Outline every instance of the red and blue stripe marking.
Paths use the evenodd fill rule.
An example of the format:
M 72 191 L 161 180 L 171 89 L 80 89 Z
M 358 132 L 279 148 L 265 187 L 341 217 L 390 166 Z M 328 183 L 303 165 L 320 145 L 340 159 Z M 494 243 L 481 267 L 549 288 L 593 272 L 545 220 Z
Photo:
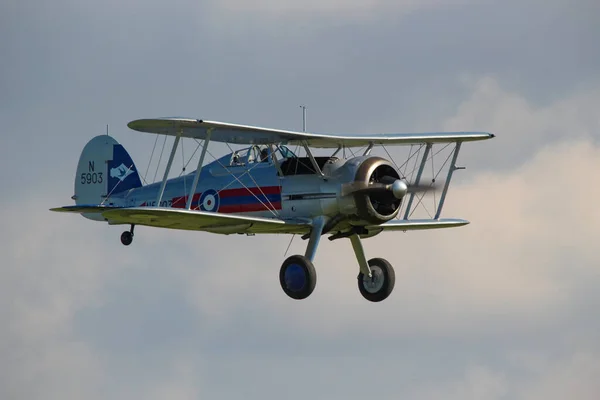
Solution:
M 267 186 L 265 187 L 258 187 L 227 189 L 217 192 L 213 190 L 208 190 L 199 193 L 195 193 L 192 199 L 191 209 L 196 210 L 202 210 L 223 213 L 232 213 L 253 212 L 275 210 L 281 210 L 281 186 Z M 188 196 L 179 196 L 171 199 L 171 207 L 176 208 L 185 208 L 187 202 Z

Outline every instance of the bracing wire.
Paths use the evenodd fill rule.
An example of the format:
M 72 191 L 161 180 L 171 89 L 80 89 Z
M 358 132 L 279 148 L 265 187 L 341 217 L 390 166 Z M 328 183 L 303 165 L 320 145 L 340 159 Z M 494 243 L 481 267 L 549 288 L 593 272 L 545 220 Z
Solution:
M 394 165 L 396 167 L 397 171 L 401 172 L 401 169 L 390 154 L 385 146 L 382 144 L 381 146 L 384 150 Z M 412 147 L 411 148 L 412 150 Z
M 453 153 L 451 151 L 450 153 L 438 171 L 433 178 L 432 181 L 429 186 L 432 187 L 435 181 L 450 159 Z M 409 216 L 409 218 L 410 218 L 417 208 L 422 202 L 423 199 L 427 192 L 428 191 L 424 191 L 422 195 L 419 197 L 418 195 L 418 201 L 416 205 L 414 207 Z M 426 206 L 423 203 L 423 207 L 431 218 L 433 218 Z
M 103 201 L 99 204 L 102 205 L 109 199 L 111 195 L 119 185 L 122 181 L 123 180 L 119 180 L 109 193 L 107 195 Z M 133 164 L 128 167 L 127 172 L 131 170 L 133 168 Z
M 156 136 L 153 148 L 151 154 L 146 171 L 143 178 L 145 183 L 147 183 L 146 179 L 147 177 L 153 156 L 157 143 L 159 136 L 160 135 L 156 135 Z
M 413 182 L 414 176 L 415 173 L 417 169 L 418 157 L 415 157 L 414 162 L 413 168 L 410 173 L 410 181 Z M 418 150 L 415 154 L 420 154 L 422 149 L 422 146 L 420 146 Z
M 435 183 L 435 178 L 436 180 L 437 176 L 435 173 L 434 162 L 434 157 L 432 157 L 431 160 L 432 172 L 432 176 L 436 175 L 435 176 L 432 180 L 432 183 Z M 435 189 L 432 194 L 433 196 L 433 202 L 434 212 L 436 208 L 436 200 Z M 432 144 L 432 148 L 433 150 L 433 146 Z
M 406 177 L 406 173 L 408 166 L 408 160 L 410 160 L 412 156 L 413 158 L 413 153 L 414 145 L 411 145 L 409 151 L 409 156 L 406 162 L 401 165 L 401 168 L 405 168 L 404 169 L 400 171 L 400 172 L 404 178 Z
M 414 157 L 416 155 L 420 154 L 421 151 L 423 146 L 422 145 L 417 148 L 414 153 L 411 154 L 413 146 L 411 144 L 411 149 L 409 152 L 409 158 L 403 164 L 404 167 L 405 165 L 405 172 L 407 171 L 409 161 L 413 156 L 414 158 L 415 166 L 418 161 L 419 157 Z M 401 220 L 401 218 L 400 214 L 404 212 L 405 207 L 407 207 L 407 203 L 402 201 L 400 210 L 396 217 Z M 410 182 L 413 182 L 414 173 L 416 168 L 413 168 L 413 169 L 410 174 Z M 403 178 L 406 178 L 407 174 L 403 174 Z
M 265 196 L 266 199 L 270 204 L 272 208 L 271 208 L 266 204 L 253 192 L 237 177 L 235 175 L 231 174 L 234 180 L 224 187 L 220 189 L 217 193 L 219 193 L 226 188 L 232 184 L 237 181 L 251 194 L 265 207 L 265 209 L 270 211 L 276 218 L 279 214 L 269 199 Z M 208 149 L 207 152 L 221 167 L 226 168 Z M 257 166 L 261 164 L 256 162 L 256 165 L 244 172 L 240 177 L 248 173 Z M 249 175 L 253 181 L 255 180 Z M 262 189 L 258 189 L 262 192 Z
M 165 135 L 165 136 L 159 159 L 157 165 L 153 180 L 153 182 L 156 182 L 156 178 L 159 168 L 162 157 L 166 143 L 167 137 L 167 135 Z
M 196 148 L 188 160 L 185 164 L 184 168 L 185 170 L 195 155 L 197 151 L 200 147 L 201 144 L 197 142 L 197 146 Z M 179 176 L 181 176 L 183 173 L 183 171 L 182 171 Z
M 290 241 L 286 249 L 283 257 L 285 258 L 287 255 L 293 241 L 295 237 L 295 234 L 293 234 L 291 239 L 290 240 Z
M 181 138 L 181 145 L 182 165 L 182 171 L 180 174 L 180 176 L 185 173 L 186 165 L 185 161 L 184 152 L 183 138 Z M 187 189 L 186 182 L 187 181 L 186 177 L 183 178 L 184 192 L 184 197 L 187 193 Z

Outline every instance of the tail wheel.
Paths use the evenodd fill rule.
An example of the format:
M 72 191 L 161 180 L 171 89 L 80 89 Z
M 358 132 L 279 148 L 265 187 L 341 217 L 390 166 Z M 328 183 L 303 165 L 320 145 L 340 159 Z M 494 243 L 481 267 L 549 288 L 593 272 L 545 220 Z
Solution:
M 124 231 L 121 236 L 121 241 L 123 245 L 127 246 L 131 244 L 133 240 L 133 233 L 129 231 Z
M 285 260 L 281 267 L 279 277 L 281 286 L 284 292 L 290 297 L 298 300 L 307 298 L 313 291 L 316 285 L 316 272 L 313 263 L 306 257 L 299 255 L 293 255 Z
M 358 276 L 358 285 L 361 295 L 366 299 L 372 302 L 379 302 L 385 300 L 391 293 L 395 284 L 395 273 L 393 267 L 387 260 L 380 258 L 375 258 L 368 261 L 369 266 L 371 270 L 371 277 L 365 275 L 361 272 Z

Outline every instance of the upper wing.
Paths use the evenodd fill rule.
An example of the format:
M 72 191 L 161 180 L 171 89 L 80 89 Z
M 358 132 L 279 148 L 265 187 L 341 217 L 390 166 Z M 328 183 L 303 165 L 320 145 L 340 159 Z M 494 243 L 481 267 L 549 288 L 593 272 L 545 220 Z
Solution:
M 136 131 L 176 136 L 179 132 L 182 137 L 201 139 L 206 138 L 207 132 L 211 129 L 211 141 L 241 144 L 271 144 L 275 143 L 296 145 L 305 142 L 311 147 L 324 148 L 336 148 L 341 145 L 348 147 L 359 147 L 371 145 L 405 145 L 425 143 L 438 143 L 483 140 L 493 138 L 493 134 L 482 132 L 450 132 L 428 133 L 411 133 L 351 135 L 336 135 L 289 131 L 195 119 L 177 118 L 159 118 L 155 119 L 141 119 L 129 122 L 128 127 Z
M 446 228 L 450 228 L 463 226 L 469 224 L 469 221 L 461 219 L 416 219 L 412 220 L 392 220 L 380 225 L 370 225 L 365 227 L 369 232 L 369 234 L 374 233 L 378 233 L 384 231 L 398 231 L 421 230 Z

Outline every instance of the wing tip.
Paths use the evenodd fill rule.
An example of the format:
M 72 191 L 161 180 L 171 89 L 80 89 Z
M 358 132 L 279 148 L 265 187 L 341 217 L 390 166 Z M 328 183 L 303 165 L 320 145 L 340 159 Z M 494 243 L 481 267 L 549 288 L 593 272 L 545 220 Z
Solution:
M 442 218 L 437 220 L 437 221 L 451 225 L 458 226 L 456 227 L 464 226 L 470 224 L 470 221 L 464 219 L 456 218 Z

